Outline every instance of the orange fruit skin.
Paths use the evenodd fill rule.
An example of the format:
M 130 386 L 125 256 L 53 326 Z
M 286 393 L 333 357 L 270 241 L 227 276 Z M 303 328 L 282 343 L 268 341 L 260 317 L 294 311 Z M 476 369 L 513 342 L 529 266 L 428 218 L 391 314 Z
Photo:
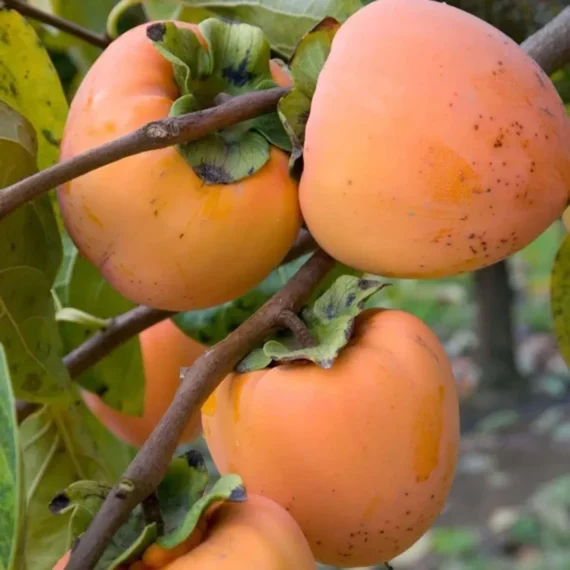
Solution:
M 191 310 L 214 306 L 245 294 L 267 276 L 282 260 L 293 243 L 300 227 L 300 213 L 296 183 L 288 174 L 288 155 L 275 147 L 271 149 L 269 161 L 251 177 L 230 185 L 205 185 L 173 146 L 128 157 L 84 175 L 59 187 L 58 200 L 66 227 L 77 248 L 98 268 L 109 283 L 124 296 L 134 302 L 169 310 Z M 66 160 L 131 132 L 151 121 L 166 118 L 179 92 L 174 80 L 172 66 L 146 38 L 146 24 L 134 28 L 120 36 L 98 58 L 85 77 L 72 101 L 61 145 L 61 159 Z M 198 26 L 177 22 L 198 34 Z
M 335 258 L 353 268 L 396 278 L 434 278 L 469 272 L 501 260 L 526 246 L 561 216 L 570 195 L 570 122 L 553 84 L 535 62 L 514 42 L 484 21 L 444 3 L 422 0 L 383 0 L 369 4 L 350 17 L 339 29 L 317 84 L 306 129 L 303 173 L 298 194 L 305 223 L 319 244 Z
M 435 334 L 420 320 L 408 313 L 394 310 L 369 310 L 357 318 L 354 335 L 329 370 L 310 363 L 283 364 L 273 368 L 244 374 L 233 373 L 226 377 L 202 408 L 203 433 L 215 463 L 221 473 L 239 473 L 248 492 L 269 497 L 288 510 L 301 527 L 317 560 L 328 565 L 346 567 L 374 565 L 388 561 L 404 551 L 423 535 L 441 512 L 451 487 L 458 455 L 459 417 L 457 396 L 450 363 Z
M 166 319 L 145 330 L 139 335 L 145 379 L 144 409 L 141 416 L 131 416 L 118 411 L 104 403 L 97 395 L 86 390 L 80 391 L 87 406 L 115 437 L 135 447 L 141 447 L 152 432 L 170 405 L 180 384 L 180 368 L 189 366 L 208 348 L 188 337 L 176 327 L 170 319 Z M 190 420 L 181 437 L 180 444 L 192 441 L 199 433 L 201 428 L 200 415 L 199 413 Z
M 287 511 L 270 499 L 250 494 L 244 503 L 223 503 L 214 510 L 208 521 L 208 531 L 203 542 L 185 555 L 164 566 L 164 570 L 238 570 L 242 569 L 287 570 L 316 570 L 316 565 L 307 541 L 296 522 Z
M 250 495 L 245 503 L 224 503 L 215 508 L 207 520 L 208 530 L 203 541 L 189 552 L 162 566 L 148 566 L 140 561 L 130 565 L 129 570 L 149 570 L 153 568 L 161 568 L 165 570 L 248 570 L 252 569 L 275 570 L 316 570 L 316 565 L 308 544 L 299 527 L 290 514 L 274 502 L 264 497 Z M 66 554 L 53 570 L 63 570 L 70 554 Z

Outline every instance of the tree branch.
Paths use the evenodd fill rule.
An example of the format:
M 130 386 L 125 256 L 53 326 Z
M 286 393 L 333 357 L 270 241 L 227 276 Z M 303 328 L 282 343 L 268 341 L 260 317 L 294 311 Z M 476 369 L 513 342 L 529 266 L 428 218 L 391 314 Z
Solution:
M 299 233 L 292 247 L 281 264 L 289 263 L 307 254 L 316 250 L 318 245 L 313 237 L 306 229 L 302 228 Z
M 64 357 L 64 363 L 72 378 L 76 378 L 100 360 L 109 354 L 116 348 L 131 338 L 137 335 L 146 329 L 175 314 L 168 311 L 155 309 L 144 306 L 139 306 L 112 319 L 110 325 L 94 334 L 83 343 Z
M 51 26 L 80 39 L 90 44 L 103 49 L 107 47 L 111 41 L 106 35 L 100 35 L 74 23 L 44 11 L 28 3 L 21 0 L 2 0 L 0 3 L 0 8 L 4 7 L 12 9 L 29 18 Z
M 316 346 L 316 341 L 305 324 L 297 314 L 290 310 L 283 310 L 279 316 L 278 321 L 277 321 L 280 326 L 291 331 L 297 340 L 303 348 L 311 348 Z
M 149 123 L 129 134 L 87 151 L 28 177 L 0 191 L 0 220 L 20 206 L 55 187 L 101 167 L 126 157 L 145 152 L 199 139 L 207 135 L 238 123 L 274 111 L 280 98 L 288 92 L 289 88 L 273 88 L 234 97 L 221 105 L 195 112 Z
M 551 74 L 570 62 L 570 7 L 566 7 L 552 20 L 542 28 L 523 42 L 521 46 L 541 67 L 549 76 Z
M 171 405 L 151 435 L 146 441 L 122 477 L 133 483 L 135 489 L 122 499 L 117 497 L 118 485 L 110 493 L 71 556 L 66 570 L 92 570 L 100 557 L 108 542 L 126 519 L 130 511 L 152 493 L 166 473 L 180 436 L 189 418 L 198 411 L 209 395 L 247 352 L 264 339 L 266 335 L 278 325 L 281 313 L 288 310 L 297 312 L 307 300 L 314 288 L 335 264 L 334 260 L 321 250 L 317 250 L 291 280 L 253 315 L 223 340 L 200 356 L 191 367 L 182 370 L 182 382 Z

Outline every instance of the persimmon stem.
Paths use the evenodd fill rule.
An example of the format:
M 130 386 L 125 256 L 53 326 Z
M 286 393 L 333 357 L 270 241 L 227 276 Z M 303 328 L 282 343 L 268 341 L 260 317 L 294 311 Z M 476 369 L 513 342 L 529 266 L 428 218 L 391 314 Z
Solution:
M 17 208 L 29 201 L 62 184 L 106 165 L 127 157 L 145 152 L 199 139 L 207 135 L 246 120 L 275 111 L 278 101 L 290 90 L 286 88 L 273 88 L 237 96 L 220 105 L 195 112 L 151 122 L 133 132 L 95 148 L 86 151 L 26 178 L 12 185 L 0 190 L 0 221 Z
M 188 421 L 200 408 L 207 398 L 222 380 L 249 351 L 264 339 L 269 332 L 279 325 L 280 316 L 286 309 L 295 313 L 304 305 L 314 288 L 334 266 L 335 261 L 322 250 L 317 250 L 313 255 L 287 283 L 281 290 L 270 299 L 255 313 L 224 339 L 201 355 L 191 367 L 182 369 L 180 386 L 171 405 L 123 475 L 121 480 L 127 480 L 133 484 L 132 492 L 119 499 L 120 485 L 116 486 L 110 493 L 71 556 L 66 570 L 93 570 L 109 541 L 127 518 L 130 511 L 154 491 L 166 473 L 180 437 Z
M 146 524 L 156 523 L 157 533 L 160 538 L 164 533 L 164 523 L 157 495 L 153 492 L 141 502 Z
M 82 40 L 92 45 L 103 49 L 107 47 L 111 42 L 110 38 L 105 35 L 98 34 L 75 23 L 44 11 L 28 3 L 21 0 L 1 0 L 0 7 L 12 9 L 29 18 L 53 27 Z
M 278 318 L 278 324 L 282 327 L 289 329 L 303 348 L 311 348 L 318 344 L 306 326 L 296 313 L 287 309 L 282 311 Z
M 16 403 L 16 415 L 18 424 L 20 424 L 28 417 L 36 411 L 41 407 L 39 404 L 34 403 L 25 401 L 17 400 Z

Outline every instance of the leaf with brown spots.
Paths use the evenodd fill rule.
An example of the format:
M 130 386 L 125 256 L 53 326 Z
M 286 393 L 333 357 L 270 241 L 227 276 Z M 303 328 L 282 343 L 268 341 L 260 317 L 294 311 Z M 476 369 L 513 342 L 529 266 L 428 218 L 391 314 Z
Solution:
M 38 134 L 38 166 L 40 170 L 56 163 L 58 159 L 59 144 L 68 110 L 67 102 L 58 75 L 46 50 L 29 22 L 14 10 L 0 10 L 0 99 L 6 102 L 29 120 Z
M 30 402 L 43 402 L 66 397 L 70 381 L 62 360 L 62 347 L 55 319 L 55 309 L 51 289 L 61 261 L 61 243 L 49 197 L 43 196 L 32 202 L 24 205 L 0 222 L 0 343 L 4 345 L 16 396 Z M 4 187 L 35 172 L 36 136 L 31 124 L 12 108 L 0 101 L 0 187 Z

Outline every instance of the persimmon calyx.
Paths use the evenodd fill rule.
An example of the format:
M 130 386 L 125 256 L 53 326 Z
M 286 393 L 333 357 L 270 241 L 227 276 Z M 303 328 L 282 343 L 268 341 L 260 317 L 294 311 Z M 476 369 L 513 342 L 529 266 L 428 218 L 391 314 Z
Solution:
M 279 101 L 278 108 L 278 113 L 282 123 L 292 143 L 292 149 L 290 161 L 290 169 L 292 174 L 299 177 L 302 169 L 300 161 L 302 157 L 306 126 L 311 106 L 311 101 L 315 91 L 318 77 L 329 55 L 333 39 L 340 26 L 340 22 L 328 16 L 308 32 L 302 38 L 293 55 L 290 62 L 290 68 L 294 86 L 292 90 Z
M 174 78 L 181 94 L 170 109 L 170 117 L 193 112 L 215 105 L 216 96 L 222 93 L 231 96 L 277 87 L 272 78 L 270 66 L 270 46 L 262 30 L 252 25 L 225 22 L 216 18 L 209 18 L 197 25 L 205 46 L 192 30 L 177 26 L 175 22 L 160 22 L 148 25 L 147 36 L 159 52 L 173 65 Z M 199 177 L 207 184 L 230 184 L 252 175 L 269 161 L 271 144 L 289 152 L 291 144 L 277 113 L 273 112 L 249 121 L 245 121 L 192 142 L 178 145 L 177 149 Z
M 310 361 L 325 369 L 331 367 L 342 350 L 348 343 L 352 335 L 355 319 L 365 308 L 366 300 L 389 284 L 376 276 L 365 274 L 361 276 L 344 275 L 336 279 L 329 289 L 324 292 L 311 306 L 304 308 L 301 312 L 300 317 L 315 343 L 311 346 L 302 346 L 297 335 L 280 335 L 265 342 L 263 346 L 252 351 L 236 365 L 237 372 L 248 372 L 265 368 L 274 363 L 302 360 Z
M 192 450 L 186 454 L 174 458 L 167 473 L 156 490 L 156 495 L 165 533 L 159 536 L 156 522 L 148 523 L 141 504 L 131 511 L 128 519 L 116 533 L 96 566 L 96 570 L 113 570 L 130 565 L 142 558 L 150 547 L 155 545 L 167 551 L 173 549 L 186 541 L 204 520 L 205 513 L 213 505 L 220 502 L 244 502 L 247 496 L 240 477 L 232 474 L 222 476 L 206 493 L 209 477 L 203 456 L 197 451 Z M 49 506 L 50 512 L 55 515 L 71 514 L 69 521 L 67 550 L 84 533 L 112 489 L 111 485 L 94 481 L 80 481 L 72 484 L 53 498 Z

